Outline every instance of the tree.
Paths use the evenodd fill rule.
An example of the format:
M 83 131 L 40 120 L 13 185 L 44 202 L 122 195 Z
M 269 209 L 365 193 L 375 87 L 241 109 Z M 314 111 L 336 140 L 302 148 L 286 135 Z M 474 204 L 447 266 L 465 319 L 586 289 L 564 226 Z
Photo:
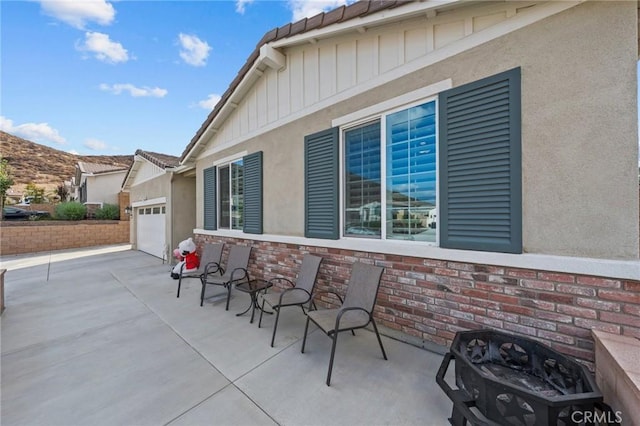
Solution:
M 0 156 L 0 207 L 4 207 L 5 200 L 7 191 L 14 183 L 12 175 L 12 170 L 8 163 L 8 161 Z M 0 214 L 0 220 L 2 220 L 3 214 Z
M 67 188 L 64 184 L 59 184 L 61 185 L 58 185 L 55 192 L 59 196 L 61 201 L 64 202 L 66 201 L 70 194 Z
M 31 182 L 27 184 L 26 189 L 26 194 L 29 196 L 33 197 L 33 198 L 32 202 L 38 204 L 38 203 L 42 203 L 44 201 L 44 197 L 45 189 L 41 187 L 38 187 L 35 183 Z

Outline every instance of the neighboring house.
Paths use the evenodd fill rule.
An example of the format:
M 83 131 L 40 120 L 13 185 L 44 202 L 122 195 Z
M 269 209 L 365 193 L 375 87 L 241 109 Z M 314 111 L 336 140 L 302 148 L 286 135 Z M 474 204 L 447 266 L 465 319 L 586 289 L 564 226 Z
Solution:
M 119 200 L 118 195 L 120 191 L 122 182 L 128 170 L 128 166 L 91 163 L 81 161 L 76 164 L 73 182 L 75 189 L 73 195 L 76 201 L 86 204 L 102 205 L 106 203 L 108 204 L 119 205 Z
M 265 35 L 183 153 L 180 164 L 196 176 L 196 237 L 199 243 L 216 240 L 255 246 L 252 274 L 287 273 L 279 267 L 306 250 L 327 257 L 319 277 L 321 287 L 333 286 L 343 290 L 352 262 L 359 259 L 385 266 L 376 314 L 388 334 L 420 346 L 448 346 L 457 331 L 487 326 L 534 336 L 560 350 L 589 362 L 594 360 L 591 328 L 640 338 L 640 280 L 637 170 L 638 146 L 637 110 L 638 2 L 475 2 L 471 1 L 377 2 L 361 2 L 275 29 Z
M 143 251 L 163 259 L 169 259 L 173 248 L 181 241 L 193 235 L 195 224 L 195 178 L 193 174 L 175 175 L 174 170 L 179 164 L 179 158 L 174 156 L 139 150 L 135 152 L 133 164 L 129 169 L 122 184 L 122 191 L 129 192 L 131 212 L 131 231 L 130 236 L 133 248 Z

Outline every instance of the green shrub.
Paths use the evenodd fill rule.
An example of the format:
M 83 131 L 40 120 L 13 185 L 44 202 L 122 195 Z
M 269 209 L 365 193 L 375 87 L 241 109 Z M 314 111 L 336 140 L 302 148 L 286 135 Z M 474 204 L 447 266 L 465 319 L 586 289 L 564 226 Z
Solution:
M 105 203 L 102 208 L 97 209 L 95 212 L 95 218 L 101 220 L 118 220 L 120 217 L 119 205 L 107 204 Z
M 85 206 L 78 202 L 65 202 L 57 205 L 55 210 L 55 214 L 58 219 L 65 220 L 81 220 L 85 218 L 87 210 Z

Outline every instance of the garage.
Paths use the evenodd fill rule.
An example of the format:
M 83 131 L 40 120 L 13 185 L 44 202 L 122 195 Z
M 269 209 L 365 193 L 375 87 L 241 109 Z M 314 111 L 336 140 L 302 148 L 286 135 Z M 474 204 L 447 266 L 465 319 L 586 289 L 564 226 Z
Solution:
M 166 208 L 165 204 L 157 204 L 159 205 L 143 206 L 136 208 L 137 229 L 136 236 L 137 246 L 138 250 L 145 252 L 163 259 L 166 257 L 165 250 Z

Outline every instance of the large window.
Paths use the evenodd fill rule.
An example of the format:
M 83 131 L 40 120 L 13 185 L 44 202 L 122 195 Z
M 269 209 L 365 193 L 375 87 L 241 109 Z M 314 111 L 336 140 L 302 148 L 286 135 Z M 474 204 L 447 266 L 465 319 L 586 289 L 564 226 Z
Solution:
M 385 115 L 373 121 L 344 131 L 344 189 L 343 234 L 347 236 L 436 242 L 436 109 L 435 100 L 413 107 Z
M 218 217 L 219 219 L 218 228 L 223 229 L 243 229 L 243 160 L 241 159 L 234 162 L 218 167 Z

